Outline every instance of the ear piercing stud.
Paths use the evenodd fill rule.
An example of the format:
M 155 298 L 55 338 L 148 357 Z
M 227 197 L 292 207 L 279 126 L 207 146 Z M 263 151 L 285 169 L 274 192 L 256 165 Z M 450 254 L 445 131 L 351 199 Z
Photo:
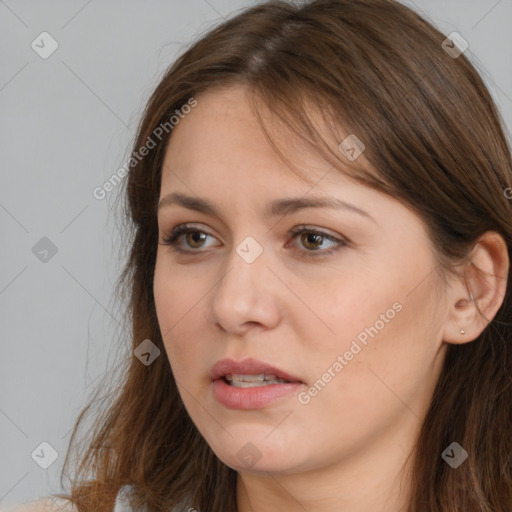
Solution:
M 470 299 L 473 303 L 474 301 L 474 297 L 472 293 L 472 291 L 470 291 Z M 464 329 L 461 329 L 460 332 L 461 335 L 464 335 L 465 333 Z

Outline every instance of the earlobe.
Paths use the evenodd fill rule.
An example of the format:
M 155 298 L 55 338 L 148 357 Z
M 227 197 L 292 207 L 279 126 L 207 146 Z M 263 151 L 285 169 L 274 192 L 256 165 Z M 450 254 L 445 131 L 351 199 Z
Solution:
M 480 333 L 488 322 L 485 323 L 478 332 L 475 329 L 475 320 L 480 316 L 478 304 L 472 292 L 469 288 L 469 298 L 458 299 L 453 307 L 450 317 L 445 329 L 444 341 L 451 343 L 458 344 L 466 343 L 475 339 Z
M 465 343 L 475 340 L 483 331 L 493 319 L 503 303 L 506 291 L 509 268 L 509 260 L 507 246 L 502 236 L 493 231 L 488 231 L 482 235 L 473 246 L 472 255 L 464 265 L 463 276 L 451 290 L 451 310 L 446 323 L 443 340 L 449 343 L 458 344 Z

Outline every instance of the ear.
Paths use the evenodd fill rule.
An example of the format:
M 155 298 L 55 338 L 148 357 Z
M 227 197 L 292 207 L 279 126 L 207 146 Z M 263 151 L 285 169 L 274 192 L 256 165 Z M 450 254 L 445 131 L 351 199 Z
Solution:
M 443 335 L 443 340 L 449 343 L 457 344 L 466 343 L 477 338 L 492 320 L 503 303 L 506 291 L 509 268 L 509 260 L 507 246 L 502 236 L 494 231 L 488 231 L 479 237 L 473 246 L 470 257 L 463 266 L 462 277 L 449 289 L 448 304 L 450 309 Z

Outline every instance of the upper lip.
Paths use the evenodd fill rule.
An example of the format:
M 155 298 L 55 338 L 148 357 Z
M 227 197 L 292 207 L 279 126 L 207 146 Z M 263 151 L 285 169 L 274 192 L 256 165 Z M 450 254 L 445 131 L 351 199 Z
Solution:
M 242 361 L 235 361 L 231 359 L 223 359 L 214 364 L 209 373 L 212 380 L 215 380 L 223 377 L 228 374 L 258 374 L 273 375 L 284 380 L 294 382 L 303 382 L 298 378 L 288 373 L 265 362 L 255 359 L 249 358 Z

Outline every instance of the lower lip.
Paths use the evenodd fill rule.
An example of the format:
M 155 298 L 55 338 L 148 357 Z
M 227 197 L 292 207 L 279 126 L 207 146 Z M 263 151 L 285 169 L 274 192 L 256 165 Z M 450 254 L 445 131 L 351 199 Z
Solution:
M 231 386 L 222 378 L 213 381 L 213 390 L 214 396 L 218 402 L 230 409 L 260 409 L 284 397 L 298 392 L 303 383 L 284 383 L 244 388 Z

